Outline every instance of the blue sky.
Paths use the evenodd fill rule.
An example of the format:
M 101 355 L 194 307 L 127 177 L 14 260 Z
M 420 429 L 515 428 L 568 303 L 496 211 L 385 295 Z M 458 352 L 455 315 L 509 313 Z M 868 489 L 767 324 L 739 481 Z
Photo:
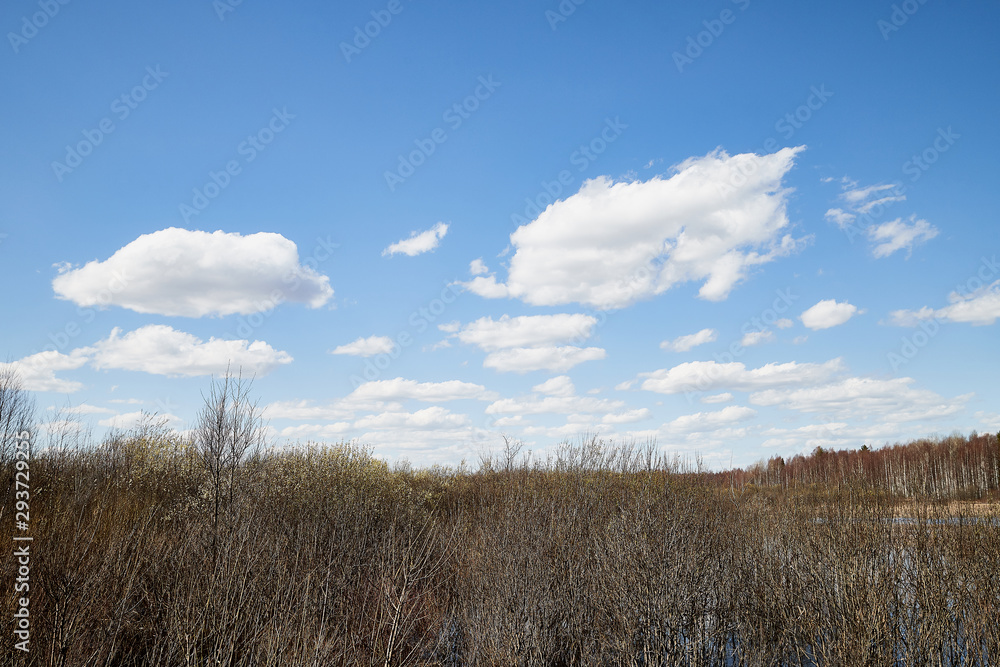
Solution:
M 17 0 L 0 10 L 6 45 L 0 64 L 7 101 L 0 167 L 0 269 L 4 283 L 3 363 L 15 365 L 48 417 L 67 409 L 96 430 L 132 424 L 141 411 L 157 412 L 179 430 L 191 426 L 211 377 L 231 365 L 251 374 L 277 443 L 357 440 L 384 457 L 418 464 L 472 462 L 507 433 L 539 453 L 585 434 L 645 442 L 721 467 L 826 447 L 858 447 L 956 431 L 1000 430 L 998 236 L 995 212 L 1000 6 L 988 2 L 692 3 L 511 2 L 488 6 L 403 0 L 348 4 L 240 2 L 102 3 Z

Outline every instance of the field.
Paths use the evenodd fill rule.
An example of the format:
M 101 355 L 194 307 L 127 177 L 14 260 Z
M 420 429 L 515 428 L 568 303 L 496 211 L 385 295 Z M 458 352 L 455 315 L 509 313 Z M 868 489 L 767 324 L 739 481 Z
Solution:
M 776 462 L 726 474 L 701 472 L 657 456 L 654 449 L 587 441 L 530 464 L 510 450 L 471 469 L 390 467 L 357 445 L 313 446 L 278 452 L 205 449 L 151 423 L 90 448 L 58 447 L 35 453 L 31 461 L 30 653 L 4 646 L 4 665 L 853 665 L 996 664 L 1000 658 L 1000 516 L 993 486 L 972 502 L 968 488 L 942 495 L 892 493 L 860 469 L 831 481 L 799 482 L 791 472 L 832 467 L 837 454 L 820 452 L 783 465 L 788 474 L 768 481 Z M 897 451 L 937 452 L 939 458 L 978 444 L 977 438 L 954 438 L 934 445 L 917 443 Z M 18 595 L 7 593 L 3 635 L 12 637 Z M 15 581 L 19 564 L 9 548 L 0 562 L 4 581 Z M 11 500 L 1 513 L 4 531 L 15 533 Z M 15 466 L 8 461 L 4 470 L 13 499 Z M 994 436 L 980 436 L 986 452 L 998 450 Z

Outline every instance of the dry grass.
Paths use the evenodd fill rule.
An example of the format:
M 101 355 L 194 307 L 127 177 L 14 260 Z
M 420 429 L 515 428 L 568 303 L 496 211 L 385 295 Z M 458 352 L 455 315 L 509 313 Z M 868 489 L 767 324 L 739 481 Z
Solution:
M 25 656 L 5 643 L 5 665 L 836 665 L 995 664 L 1000 660 L 1000 528 L 995 505 L 976 509 L 982 521 L 940 525 L 926 520 L 950 516 L 948 507 L 916 501 L 908 513 L 922 520 L 911 525 L 891 522 L 900 509 L 881 493 L 848 489 L 815 502 L 804 495 L 728 491 L 629 448 L 608 448 L 596 443 L 562 449 L 558 457 L 532 465 L 484 466 L 478 471 L 392 469 L 359 447 L 344 445 L 259 455 L 242 461 L 216 522 L 212 480 L 196 450 L 166 432 L 147 428 L 91 450 L 42 453 L 32 461 L 32 651 Z M 9 549 L 0 561 L 4 581 L 13 581 L 16 564 Z M 7 595 L 2 632 L 12 638 L 13 593 Z M 6 531 L 13 532 L 9 501 L 1 517 Z M 4 470 L 12 498 L 13 470 Z

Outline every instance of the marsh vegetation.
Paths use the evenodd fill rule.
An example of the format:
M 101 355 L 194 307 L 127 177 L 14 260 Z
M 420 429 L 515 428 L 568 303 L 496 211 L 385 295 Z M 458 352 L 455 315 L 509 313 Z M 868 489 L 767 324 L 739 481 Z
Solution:
M 766 479 L 769 465 L 725 474 L 702 472 L 658 455 L 655 449 L 590 441 L 565 445 L 545 460 L 500 455 L 471 468 L 389 466 L 358 445 L 316 445 L 271 452 L 252 445 L 255 413 L 227 419 L 249 405 L 237 385 L 211 395 L 195 438 L 188 441 L 151 420 L 129 432 L 114 434 L 98 446 L 57 445 L 36 452 L 31 463 L 32 505 L 31 653 L 23 654 L 5 643 L 5 665 L 94 665 L 988 665 L 1000 661 L 1000 539 L 995 482 L 978 494 L 974 521 L 966 520 L 968 493 L 906 493 L 857 468 L 835 480 Z M 982 444 L 995 466 L 998 446 L 994 435 L 936 443 L 944 451 Z M 5 636 L 12 637 L 14 597 L 9 591 L 2 623 Z M 6 582 L 16 578 L 16 560 L 7 549 L 0 564 Z M 14 531 L 9 501 L 1 516 L 8 535 Z M 13 464 L 6 458 L 3 473 L 13 489 Z

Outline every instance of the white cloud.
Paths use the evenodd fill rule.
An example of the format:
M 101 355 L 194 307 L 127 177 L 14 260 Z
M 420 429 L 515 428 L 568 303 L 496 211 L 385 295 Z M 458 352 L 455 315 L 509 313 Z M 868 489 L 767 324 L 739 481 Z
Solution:
M 821 330 L 844 324 L 856 314 L 860 314 L 865 311 L 859 311 L 857 307 L 847 302 L 839 302 L 831 300 L 822 300 L 802 313 L 800 319 L 807 328 L 814 330 Z
M 534 221 L 518 228 L 510 237 L 516 252 L 510 262 L 507 283 L 480 276 L 463 286 L 486 298 L 510 296 L 534 305 L 556 305 L 576 302 L 602 309 L 621 308 L 689 281 L 703 281 L 698 296 L 712 301 L 721 300 L 757 266 L 798 250 L 804 241 L 782 234 L 789 226 L 785 208 L 790 191 L 781 184 L 803 147 L 783 149 L 771 155 L 744 154 L 731 156 L 720 149 L 703 157 L 691 158 L 674 167 L 669 178 L 655 177 L 647 181 L 615 182 L 605 176 L 586 181 L 576 194 L 550 205 Z
M 984 286 L 968 294 L 953 292 L 949 295 L 949 305 L 936 310 L 926 307 L 916 311 L 899 310 L 891 312 L 890 316 L 893 323 L 900 326 L 916 326 L 924 321 L 936 320 L 971 324 L 975 326 L 992 325 L 1000 316 L 1000 279 L 990 285 Z
M 841 198 L 853 207 L 864 207 L 873 200 L 882 201 L 889 199 L 893 201 L 900 201 L 905 200 L 905 195 L 898 194 L 898 186 L 895 184 L 881 184 L 860 188 L 856 187 L 856 183 L 852 182 L 846 182 Z M 878 195 L 890 191 L 889 195 L 882 197 Z
M 775 322 L 775 326 L 780 329 L 784 329 L 791 328 L 794 324 L 792 320 L 786 318 L 782 318 Z
M 652 412 L 647 408 L 629 410 L 619 413 L 606 414 L 602 419 L 602 423 L 611 425 L 633 423 L 645 420 L 651 418 Z
M 368 408 L 377 410 L 390 408 L 397 409 L 401 407 L 398 403 L 388 405 L 377 401 L 367 406 L 358 403 L 347 405 L 343 400 L 320 404 L 307 400 L 289 400 L 287 401 L 278 401 L 268 404 L 265 409 L 268 418 L 275 419 L 306 420 L 340 420 L 352 418 L 357 410 Z
M 245 236 L 235 233 L 193 231 L 177 228 L 169 228 L 139 237 L 117 251 L 105 261 L 92 261 L 79 268 L 64 265 L 52 284 L 58 298 L 69 300 L 81 306 L 100 307 L 115 305 L 141 313 L 193 317 L 247 314 L 269 310 L 284 301 L 301 302 L 315 309 L 323 305 L 334 295 L 328 278 L 301 264 L 295 243 L 277 233 L 258 233 Z
M 134 412 L 115 415 L 106 419 L 99 420 L 98 425 L 101 426 L 122 429 L 128 429 L 136 426 L 149 419 L 149 413 L 141 411 Z M 156 413 L 157 422 L 161 422 L 167 427 L 176 429 L 182 425 L 183 421 L 178 416 L 168 413 Z
M 826 219 L 837 224 L 840 228 L 845 228 L 856 219 L 856 215 L 844 211 L 838 208 L 832 208 L 827 211 L 825 215 Z
M 332 351 L 331 354 L 340 355 L 346 355 L 368 357 L 384 353 L 389 354 L 395 349 L 396 345 L 390 337 L 384 336 L 372 336 L 367 338 L 361 337 L 350 343 L 339 346 Z
M 756 410 L 743 406 L 728 406 L 719 411 L 713 412 L 700 412 L 679 417 L 663 425 L 660 431 L 666 434 L 685 434 L 709 432 L 750 420 L 757 415 Z
M 488 414 L 509 414 L 521 416 L 535 414 L 605 414 L 619 411 L 626 406 L 623 401 L 575 396 L 530 396 L 518 398 L 503 398 L 492 403 L 484 410 Z
M 572 380 L 567 376 L 564 375 L 551 378 L 533 387 L 532 391 L 539 393 L 555 396 L 571 396 L 575 394 L 576 390 Z
M 593 347 L 583 348 L 572 346 L 549 346 L 545 347 L 519 348 L 505 349 L 490 353 L 484 360 L 483 367 L 492 368 L 500 372 L 512 372 L 523 373 L 538 370 L 546 370 L 554 372 L 565 372 L 577 365 L 589 361 L 606 359 L 606 351 L 602 348 Z
M 470 419 L 465 415 L 454 414 L 446 409 L 439 406 L 434 406 L 413 412 L 387 412 L 363 417 L 354 422 L 354 429 L 410 429 L 431 430 L 447 428 L 454 428 L 468 425 Z
M 939 230 L 924 220 L 917 220 L 915 216 L 911 216 L 908 223 L 899 218 L 895 220 L 872 226 L 867 229 L 867 235 L 872 242 L 877 244 L 872 251 L 876 258 L 886 257 L 899 250 L 906 250 L 908 254 L 912 251 L 913 246 L 934 238 L 939 235 Z
M 354 404 L 365 404 L 378 401 L 395 401 L 413 399 L 428 402 L 437 402 L 466 399 L 485 400 L 494 400 L 496 396 L 495 392 L 488 391 L 484 386 L 457 380 L 421 383 L 414 380 L 398 377 L 394 379 L 373 381 L 362 384 L 344 399 L 345 405 Z
M 410 237 L 392 244 L 382 251 L 383 256 L 401 253 L 411 257 L 434 250 L 439 246 L 441 240 L 446 234 L 449 227 L 448 223 L 439 222 L 433 228 L 420 232 L 413 231 Z
M 952 415 L 962 410 L 970 395 L 947 399 L 929 390 L 911 388 L 914 379 L 908 377 L 885 380 L 873 378 L 849 377 L 832 383 L 800 388 L 776 388 L 755 392 L 750 395 L 750 403 L 763 406 L 777 406 L 808 413 L 822 413 L 853 420 L 877 417 L 897 423 L 938 418 Z
M 844 365 L 840 357 L 821 364 L 789 362 L 781 364 L 772 363 L 749 371 L 742 362 L 719 363 L 715 361 L 687 362 L 671 368 L 640 374 L 639 378 L 644 378 L 641 389 L 666 394 L 675 394 L 687 391 L 710 391 L 720 389 L 727 389 L 739 391 L 750 391 L 770 387 L 793 386 L 812 384 L 823 381 L 844 370 Z
M 1000 413 L 991 413 L 983 411 L 977 411 L 974 416 L 983 424 L 992 430 L 1000 430 Z
M 469 272 L 474 276 L 486 274 L 489 272 L 488 268 L 480 257 L 470 262 Z
M 699 400 L 703 403 L 709 404 L 724 403 L 733 400 L 733 395 L 728 392 L 718 394 L 705 396 Z
M 229 340 L 210 338 L 207 343 L 190 334 L 176 330 L 166 325 L 148 325 L 123 335 L 120 328 L 114 328 L 109 337 L 79 351 L 92 357 L 92 366 L 98 369 L 121 369 L 175 377 L 191 377 L 225 373 L 229 369 L 246 374 L 265 375 L 281 365 L 291 363 L 292 358 L 288 353 L 276 350 L 263 341 Z
M 71 393 L 75 392 L 82 388 L 83 384 L 79 382 L 57 378 L 55 374 L 60 371 L 77 369 L 87 363 L 87 357 L 75 349 L 70 356 L 51 350 L 37 353 L 13 362 L 0 362 L 0 370 L 14 370 L 19 376 L 25 389 L 29 391 Z
M 754 331 L 746 333 L 742 338 L 740 344 L 744 347 L 749 347 L 768 342 L 772 342 L 776 339 L 773 331 L 767 330 L 762 331 Z
M 579 314 L 546 315 L 510 317 L 504 314 L 498 321 L 486 316 L 470 323 L 450 335 L 464 343 L 476 345 L 488 353 L 482 366 L 502 372 L 527 372 L 535 370 L 547 370 L 555 372 L 564 372 L 582 362 L 606 358 L 605 349 L 595 347 L 559 346 L 553 343 L 569 341 L 581 341 L 590 336 L 599 319 L 594 316 Z
M 881 184 L 857 188 L 857 183 L 845 179 L 840 197 L 846 204 L 847 210 L 833 208 L 827 211 L 826 218 L 848 232 L 850 239 L 863 230 L 872 245 L 871 250 L 874 257 L 879 258 L 887 257 L 899 250 L 906 250 L 908 256 L 914 246 L 939 236 L 939 230 L 925 220 L 919 220 L 912 214 L 907 223 L 900 218 L 878 224 L 874 223 L 882 213 L 881 208 L 893 203 L 907 200 L 903 188 L 894 184 Z M 872 213 L 877 206 L 881 210 Z M 860 217 L 862 224 L 856 224 Z
M 694 334 L 684 335 L 674 339 L 673 341 L 663 341 L 660 345 L 661 349 L 670 350 L 677 352 L 685 352 L 697 346 L 717 340 L 718 332 L 710 328 L 705 328 Z
M 589 315 L 577 314 L 544 315 L 511 317 L 504 315 L 498 320 L 494 320 L 490 317 L 483 317 L 466 325 L 454 335 L 462 342 L 475 345 L 488 352 L 507 348 L 541 346 L 578 339 L 582 340 L 588 338 L 597 322 L 597 318 Z

